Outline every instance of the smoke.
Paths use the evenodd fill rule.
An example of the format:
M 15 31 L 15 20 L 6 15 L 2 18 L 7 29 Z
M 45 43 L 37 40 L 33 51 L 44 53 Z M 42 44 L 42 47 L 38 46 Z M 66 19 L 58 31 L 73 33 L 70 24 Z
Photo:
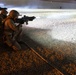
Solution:
M 18 6 L 23 5 L 27 5 L 29 1 L 30 0 L 1 0 L 0 2 L 5 4 L 6 5 Z
M 1 4 L 5 5 L 3 6 L 9 8 L 13 7 L 17 7 L 28 8 L 41 8 L 42 9 L 47 7 L 49 3 L 49 7 L 50 6 L 49 2 L 47 2 L 39 0 L 0 0 L 0 4 Z M 1 6 L 0 5 L 0 7 L 1 7 Z
M 60 2 L 62 3 L 56 2 L 52 2 L 48 0 L 49 1 L 45 0 L 47 1 L 43 0 L 0 0 L 0 4 L 3 4 L 4 6 L 5 7 L 9 8 L 16 7 L 29 8 L 29 9 L 33 8 L 34 10 L 34 8 L 39 9 L 60 9 L 61 6 L 62 8 L 63 9 L 68 8 L 73 9 L 71 8 L 76 9 L 76 4 L 72 3 L 66 3 Z M 0 6 L 1 8 L 1 5 Z M 2 6 L 2 7 L 3 7 L 3 6 Z
M 38 8 L 39 3 L 40 5 L 39 1 L 41 0 L 0 0 L 0 4 L 2 4 L 3 3 L 5 7 L 23 7 L 34 8 Z

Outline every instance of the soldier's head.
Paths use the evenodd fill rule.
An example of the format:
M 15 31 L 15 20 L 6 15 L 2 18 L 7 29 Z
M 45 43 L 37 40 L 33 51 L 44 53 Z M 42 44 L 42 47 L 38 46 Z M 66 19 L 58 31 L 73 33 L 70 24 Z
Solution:
M 6 9 L 2 9 L 1 12 L 1 14 L 5 15 L 9 14 L 8 13 Z
M 11 10 L 9 14 L 10 17 L 11 15 L 11 18 L 16 19 L 14 18 L 18 18 L 19 14 L 19 12 L 15 10 Z

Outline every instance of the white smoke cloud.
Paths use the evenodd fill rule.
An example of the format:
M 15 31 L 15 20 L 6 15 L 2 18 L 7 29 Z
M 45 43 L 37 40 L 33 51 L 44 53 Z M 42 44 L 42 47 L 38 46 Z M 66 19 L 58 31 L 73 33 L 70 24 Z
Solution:
M 0 4 L 2 4 L 3 2 L 4 6 L 9 7 L 27 7 L 32 8 L 34 8 L 32 7 L 37 8 L 40 3 L 38 2 L 41 0 L 0 0 Z M 0 5 L 0 7 L 1 7 L 1 6 Z
M 0 3 L 4 3 L 6 5 L 12 5 L 16 6 L 23 5 L 28 5 L 26 4 L 30 1 L 28 0 L 0 0 Z

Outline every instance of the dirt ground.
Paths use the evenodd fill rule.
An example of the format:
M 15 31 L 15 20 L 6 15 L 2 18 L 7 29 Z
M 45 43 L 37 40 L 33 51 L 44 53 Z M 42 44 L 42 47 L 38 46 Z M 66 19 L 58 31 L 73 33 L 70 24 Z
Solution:
M 49 66 L 49 65 L 36 55 L 36 54 L 26 47 L 25 46 L 25 50 L 20 51 L 16 51 L 16 52 L 12 50 L 12 49 L 5 46 L 7 48 L 2 48 L 0 45 L 0 75 L 61 75 L 57 70 Z
M 29 48 L 24 45 L 25 44 L 20 44 L 25 48 L 21 51 L 14 51 L 10 48 L 2 44 L 0 44 L 0 75 L 63 75 L 54 68 L 50 66 L 35 54 L 32 50 L 28 49 Z M 30 39 L 29 41 L 28 41 L 29 37 L 28 39 L 27 36 L 25 40 L 27 40 L 29 44 L 31 46 L 39 53 L 50 62 L 50 64 L 54 66 L 60 70 L 60 71 L 64 73 L 64 75 L 67 75 L 66 72 L 70 75 L 76 75 L 76 63 L 72 61 L 67 59 L 68 58 L 64 56 L 65 54 L 60 51 L 62 50 L 57 49 L 55 46 L 51 48 L 51 50 L 44 47 L 41 47 L 41 45 L 35 44 L 37 43 Z M 55 50 L 59 50 L 57 51 L 55 53 Z

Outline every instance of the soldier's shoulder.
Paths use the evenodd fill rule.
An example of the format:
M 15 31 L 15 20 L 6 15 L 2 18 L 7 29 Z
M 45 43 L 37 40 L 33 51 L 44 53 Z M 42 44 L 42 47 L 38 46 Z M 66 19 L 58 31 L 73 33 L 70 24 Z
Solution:
M 8 21 L 6 22 L 11 22 L 12 20 L 8 18 L 6 18 L 2 21 L 4 22 Z

